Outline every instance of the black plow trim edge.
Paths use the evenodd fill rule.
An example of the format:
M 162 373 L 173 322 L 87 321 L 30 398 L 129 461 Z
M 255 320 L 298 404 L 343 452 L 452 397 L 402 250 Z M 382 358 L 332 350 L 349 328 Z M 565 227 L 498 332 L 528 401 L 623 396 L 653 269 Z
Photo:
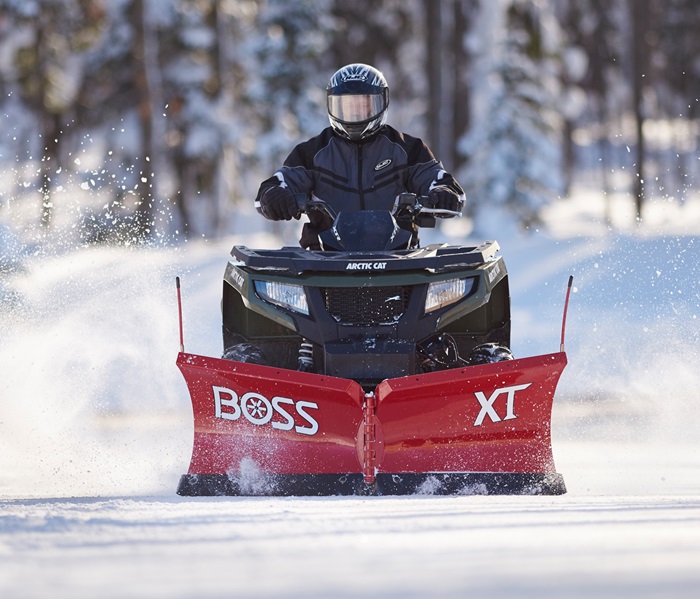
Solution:
M 288 474 L 258 475 L 251 477 L 229 476 L 225 474 L 186 474 L 181 477 L 176 494 L 183 496 L 381 496 L 404 495 L 559 495 L 567 493 L 562 475 L 557 473 L 529 473 L 443 472 L 438 473 L 404 473 L 398 474 L 378 473 L 374 484 L 365 483 L 362 474 Z

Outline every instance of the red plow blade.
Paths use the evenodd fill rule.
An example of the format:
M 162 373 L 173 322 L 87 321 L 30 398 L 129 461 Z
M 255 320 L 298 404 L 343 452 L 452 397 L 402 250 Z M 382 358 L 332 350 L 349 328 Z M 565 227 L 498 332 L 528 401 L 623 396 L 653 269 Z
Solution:
M 179 495 L 243 495 L 472 494 L 565 494 L 563 478 L 556 472 L 551 447 L 550 423 L 554 391 L 566 363 L 565 352 L 386 380 L 369 394 L 352 380 L 180 353 L 177 362 L 190 391 L 194 415 L 194 444 L 189 472 L 180 479 Z

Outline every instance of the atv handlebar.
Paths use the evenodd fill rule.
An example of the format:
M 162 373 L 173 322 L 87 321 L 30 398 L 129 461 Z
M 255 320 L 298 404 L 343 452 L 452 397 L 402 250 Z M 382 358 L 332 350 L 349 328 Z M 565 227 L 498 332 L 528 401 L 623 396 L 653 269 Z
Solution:
M 457 217 L 461 216 L 461 212 L 440 208 L 436 208 L 429 205 L 433 202 L 428 195 L 418 195 L 411 193 L 402 193 L 397 198 L 394 210 L 394 214 L 399 214 L 402 209 L 412 215 L 422 214 L 440 217 Z
M 407 217 L 411 219 L 416 219 L 420 214 L 430 217 L 436 217 L 445 218 L 461 216 L 461 212 L 445 209 L 432 207 L 428 204 L 432 203 L 429 196 L 410 193 L 406 192 L 399 195 L 396 199 L 392 212 L 392 214 L 398 218 Z M 308 214 L 309 211 L 316 210 L 325 213 L 331 220 L 335 220 L 337 214 L 331 206 L 323 200 L 316 198 L 310 198 L 305 194 L 295 194 L 297 205 L 300 213 Z
M 316 210 L 324 213 L 330 217 L 331 221 L 335 220 L 337 214 L 329 204 L 323 200 L 316 198 L 310 198 L 305 194 L 295 194 L 295 198 L 299 212 L 307 215 L 311 211 Z

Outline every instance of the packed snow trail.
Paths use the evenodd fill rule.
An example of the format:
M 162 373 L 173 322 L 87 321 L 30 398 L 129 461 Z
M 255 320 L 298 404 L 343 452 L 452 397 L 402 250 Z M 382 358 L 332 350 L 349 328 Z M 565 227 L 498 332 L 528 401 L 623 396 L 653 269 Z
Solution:
M 176 598 L 233 597 L 533 597 L 558 599 L 566 597 L 695 599 L 700 581 L 700 498 L 630 497 L 471 497 L 355 498 L 231 498 L 205 499 L 153 498 L 10 501 L 0 502 L 0 595 L 7 598 L 50 597 L 57 599 L 152 597 Z

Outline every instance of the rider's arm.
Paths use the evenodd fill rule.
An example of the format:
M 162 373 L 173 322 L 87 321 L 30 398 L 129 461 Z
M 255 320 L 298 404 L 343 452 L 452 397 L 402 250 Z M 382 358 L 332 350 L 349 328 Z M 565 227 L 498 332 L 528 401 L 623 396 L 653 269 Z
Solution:
M 260 200 L 269 187 L 281 186 L 289 189 L 294 195 L 301 194 L 310 195 L 314 189 L 314 172 L 313 157 L 321 146 L 327 142 L 325 130 L 322 134 L 300 144 L 295 147 L 284 162 L 283 166 L 271 177 L 262 182 L 255 200 L 255 205 L 260 213 Z
M 464 203 L 464 191 L 451 174 L 446 171 L 442 164 L 433 154 L 429 147 L 419 139 L 413 138 L 408 156 L 408 166 L 409 172 L 408 183 L 410 187 L 409 191 L 421 195 L 426 195 L 437 186 L 445 187 L 459 196 L 462 203 Z
M 446 171 L 443 166 L 435 157 L 426 144 L 419 139 L 413 137 L 408 154 L 408 168 L 409 172 L 408 181 L 408 191 L 420 195 L 429 195 L 432 190 L 441 189 L 449 191 L 457 196 L 460 210 L 464 205 L 466 199 L 463 189 L 451 174 Z

